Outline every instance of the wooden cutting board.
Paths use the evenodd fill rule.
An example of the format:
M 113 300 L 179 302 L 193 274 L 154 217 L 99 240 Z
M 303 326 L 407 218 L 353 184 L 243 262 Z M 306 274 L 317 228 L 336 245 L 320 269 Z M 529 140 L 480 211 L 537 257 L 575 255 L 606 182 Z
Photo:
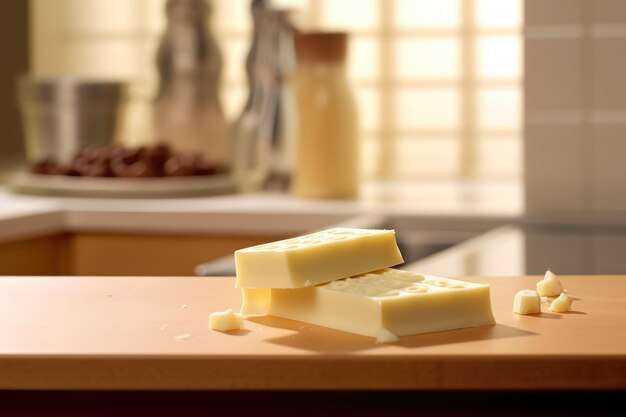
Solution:
M 241 298 L 232 278 L 76 277 L 0 277 L 0 389 L 93 389 L 100 390 L 169 389 L 436 389 L 626 389 L 626 276 L 561 276 L 563 284 L 577 300 L 571 312 L 564 314 L 545 313 L 533 316 L 518 316 L 511 311 L 513 296 L 519 289 L 533 289 L 538 277 L 467 278 L 471 281 L 491 284 L 492 304 L 497 325 L 407 337 L 394 344 L 377 345 L 373 339 L 293 321 L 269 317 L 256 318 L 246 322 L 246 329 L 230 334 L 208 330 L 208 316 L 211 311 L 240 307 Z

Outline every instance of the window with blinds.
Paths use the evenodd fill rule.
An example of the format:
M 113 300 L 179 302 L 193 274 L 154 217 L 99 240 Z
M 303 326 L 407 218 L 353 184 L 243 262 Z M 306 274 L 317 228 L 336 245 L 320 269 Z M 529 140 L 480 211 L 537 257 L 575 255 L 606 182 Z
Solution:
M 521 123 L 521 0 L 275 0 L 277 7 L 294 9 L 294 19 L 303 29 L 346 30 L 352 33 L 348 71 L 360 109 L 363 168 L 368 178 L 395 179 L 474 177 L 483 178 L 519 178 L 522 158 Z M 55 75 L 64 74 L 99 77 L 117 77 L 132 80 L 132 100 L 129 107 L 129 122 L 124 135 L 128 142 L 138 143 L 149 134 L 149 106 L 156 87 L 155 54 L 160 35 L 165 25 L 164 0 L 32 0 L 33 41 L 32 60 L 35 74 Z M 212 27 L 224 54 L 223 102 L 227 116 L 232 120 L 239 112 L 247 94 L 244 67 L 251 31 L 249 0 L 213 0 Z

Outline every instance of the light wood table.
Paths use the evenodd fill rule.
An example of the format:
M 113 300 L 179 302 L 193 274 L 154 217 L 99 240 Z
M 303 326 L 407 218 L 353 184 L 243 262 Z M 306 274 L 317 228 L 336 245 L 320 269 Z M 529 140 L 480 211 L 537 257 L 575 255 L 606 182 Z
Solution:
M 246 321 L 246 329 L 230 334 L 208 330 L 208 315 L 213 311 L 239 307 L 241 298 L 232 278 L 0 277 L 0 389 L 39 390 L 177 390 L 195 389 L 222 390 L 306 390 L 493 389 L 497 390 L 590 389 L 626 389 L 626 276 L 561 277 L 565 286 L 575 298 L 574 311 L 564 314 L 545 313 L 533 316 L 518 316 L 511 312 L 513 296 L 519 289 L 533 289 L 538 277 L 518 277 L 468 278 L 472 281 L 490 283 L 493 309 L 497 324 L 493 326 L 405 337 L 397 343 L 381 345 L 369 338 L 270 316 Z

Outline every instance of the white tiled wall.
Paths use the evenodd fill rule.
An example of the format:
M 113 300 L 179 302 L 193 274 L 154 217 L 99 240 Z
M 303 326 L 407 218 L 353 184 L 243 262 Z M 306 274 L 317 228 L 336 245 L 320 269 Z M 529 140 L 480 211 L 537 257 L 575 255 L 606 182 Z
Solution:
M 530 233 L 526 236 L 525 245 L 525 272 L 534 271 L 543 271 L 549 269 L 561 274 L 571 274 L 590 273 L 589 268 L 589 258 L 594 258 L 590 253 L 589 246 L 588 237 L 584 235 L 568 234 L 561 235 L 557 234 L 548 234 Z
M 623 0 L 593 0 L 593 5 L 592 14 L 594 22 L 607 23 L 622 23 L 626 22 L 626 2 Z
M 541 124 L 527 125 L 526 130 L 525 160 L 526 166 L 526 197 L 528 204 L 533 203 L 532 209 L 540 208 L 543 212 L 582 211 L 585 206 L 585 184 L 584 171 L 581 167 L 584 159 L 584 137 L 579 125 L 555 124 Z
M 598 211 L 616 211 L 626 212 L 626 130 L 624 125 L 611 125 L 595 124 L 592 133 L 593 148 L 591 165 L 593 166 L 591 183 L 592 195 L 591 193 L 592 209 Z
M 525 5 L 524 16 L 526 25 L 535 26 L 545 25 L 574 24 L 582 23 L 583 14 L 583 0 L 525 0 Z
M 626 251 L 626 238 L 622 235 L 614 235 L 598 233 L 589 237 L 590 240 L 591 268 L 596 274 L 614 274 L 623 272 L 626 267 L 626 261 L 623 255 Z
M 552 112 L 559 112 L 575 110 L 579 111 L 583 109 L 583 88 L 582 84 L 583 72 L 583 61 L 582 44 L 575 39 L 559 38 L 552 39 L 532 38 L 526 40 L 525 50 L 526 60 L 531 62 L 527 65 L 525 76 L 525 99 L 527 108 L 531 117 Z
M 626 213 L 626 0 L 525 0 L 525 151 L 526 207 L 529 213 L 550 213 L 575 212 L 598 214 Z
M 613 37 L 609 36 L 597 38 L 592 41 L 591 70 L 591 77 L 592 99 L 593 110 L 626 111 L 626 20 L 625 18 L 624 29 L 624 33 L 620 36 Z

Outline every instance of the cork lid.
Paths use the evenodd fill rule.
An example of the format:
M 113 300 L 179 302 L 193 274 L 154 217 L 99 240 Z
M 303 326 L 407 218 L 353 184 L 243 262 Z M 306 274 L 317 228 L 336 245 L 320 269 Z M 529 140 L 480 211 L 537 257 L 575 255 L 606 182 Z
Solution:
M 298 57 L 301 63 L 341 63 L 346 61 L 347 49 L 348 34 L 344 32 L 305 32 L 299 33 L 296 37 L 296 42 Z

